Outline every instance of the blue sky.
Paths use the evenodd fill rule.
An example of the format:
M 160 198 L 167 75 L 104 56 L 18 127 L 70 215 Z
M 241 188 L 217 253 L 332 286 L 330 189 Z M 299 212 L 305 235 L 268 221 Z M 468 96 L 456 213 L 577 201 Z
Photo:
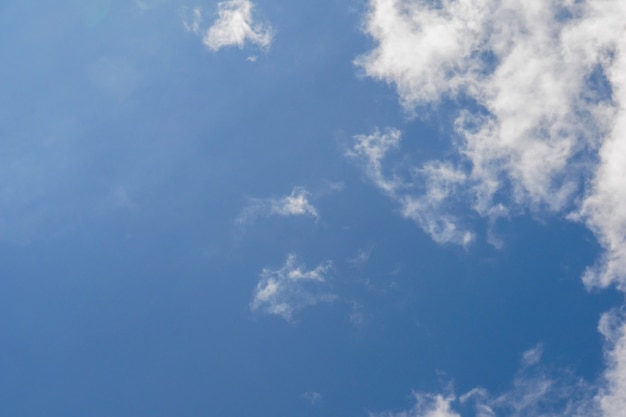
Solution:
M 74 0 L 62 2 L 5 2 L 0 5 L 0 53 L 0 185 L 0 415 L 67 417 L 203 416 L 526 417 L 621 417 L 626 406 L 626 323 L 623 297 L 626 286 L 626 97 L 625 5 L 618 0 L 573 1 L 419 0 L 320 1 L 297 4 L 285 1 Z

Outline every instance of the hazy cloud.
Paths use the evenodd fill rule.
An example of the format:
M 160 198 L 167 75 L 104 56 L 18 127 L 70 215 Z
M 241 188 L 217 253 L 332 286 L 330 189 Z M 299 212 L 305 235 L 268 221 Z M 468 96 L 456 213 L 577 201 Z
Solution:
M 277 315 L 288 321 L 292 319 L 294 313 L 306 307 L 333 300 L 337 297 L 328 290 L 327 278 L 333 265 L 329 260 L 308 271 L 305 266 L 299 263 L 295 255 L 289 254 L 283 266 L 278 269 L 264 268 L 260 275 L 260 280 L 255 289 L 251 306 L 252 311 L 259 311 L 269 314 Z
M 354 257 L 349 258 L 348 261 L 351 264 L 355 266 L 361 266 L 366 264 L 369 260 L 371 256 L 373 249 L 371 247 L 367 249 L 359 249 Z
M 303 187 L 294 187 L 291 193 L 286 196 L 275 198 L 258 199 L 258 198 L 251 199 L 250 204 L 243 210 L 236 220 L 237 224 L 244 224 L 253 220 L 259 217 L 280 216 L 307 216 L 315 218 L 320 217 L 316 209 L 309 200 L 311 194 Z
M 303 395 L 304 398 L 312 404 L 317 404 L 315 403 L 319 402 L 322 397 L 320 393 L 311 391 L 309 392 L 305 392 Z
M 413 395 L 415 404 L 411 409 L 403 411 L 397 412 L 370 413 L 369 417 L 460 417 L 460 415 L 451 409 L 451 403 L 455 400 L 454 396 L 448 396 L 440 394 L 424 394 L 415 392 Z
M 274 31 L 270 24 L 256 22 L 253 15 L 254 5 L 250 0 L 229 0 L 218 3 L 217 19 L 207 29 L 203 29 L 202 23 L 203 19 L 201 8 L 193 8 L 183 22 L 186 29 L 202 37 L 203 44 L 213 51 L 217 51 L 224 47 L 235 46 L 241 48 L 248 42 L 264 48 L 269 47 L 273 39 Z

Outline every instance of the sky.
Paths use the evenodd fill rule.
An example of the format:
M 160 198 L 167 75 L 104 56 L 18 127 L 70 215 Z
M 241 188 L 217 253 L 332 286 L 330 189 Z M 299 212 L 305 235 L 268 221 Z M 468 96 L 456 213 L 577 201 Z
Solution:
M 313 417 L 623 417 L 626 406 L 626 5 L 622 0 L 321 0 L 313 2 L 270 1 L 86 0 L 5 2 L 0 3 L 0 316 L 0 415 L 26 417 L 308 416 Z

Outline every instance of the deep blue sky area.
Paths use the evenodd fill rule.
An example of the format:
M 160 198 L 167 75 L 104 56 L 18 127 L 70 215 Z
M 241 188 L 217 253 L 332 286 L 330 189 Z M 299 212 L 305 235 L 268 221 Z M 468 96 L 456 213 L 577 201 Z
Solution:
M 367 1 L 255 1 L 254 19 L 274 29 L 270 47 L 247 42 L 211 51 L 198 35 L 184 26 L 195 7 L 202 11 L 204 30 L 217 20 L 217 2 L 91 0 L 52 2 L 0 2 L 0 352 L 0 416 L 33 417 L 368 416 L 370 412 L 408 409 L 412 404 L 411 391 L 453 390 L 459 395 L 481 386 L 494 393 L 509 391 L 525 351 L 541 346 L 547 367 L 569 370 L 588 381 L 596 381 L 604 370 L 603 340 L 597 329 L 601 314 L 623 302 L 623 295 L 615 290 L 587 290 L 579 278 L 603 253 L 594 235 L 582 223 L 520 208 L 492 223 L 459 204 L 477 237 L 469 246 L 437 243 L 412 220 L 404 217 L 395 196 L 374 187 L 363 162 L 350 155 L 355 137 L 393 126 L 404 132 L 402 142 L 386 156 L 385 173 L 411 178 L 410 166 L 452 155 L 454 130 L 450 123 L 463 106 L 453 101 L 432 107 L 432 114 L 415 115 L 401 105 L 394 87 L 366 75 L 353 61 L 370 50 L 375 42 L 362 31 Z M 295 312 L 289 317 L 252 305 L 265 275 L 277 280 L 291 253 L 302 273 L 327 264 L 322 277 L 328 299 L 297 285 L 307 278 L 314 289 L 323 282 L 304 277 L 284 291 Z M 315 212 L 281 212 L 278 207 L 300 189 Z M 503 245 L 496 247 L 487 241 L 493 233 Z

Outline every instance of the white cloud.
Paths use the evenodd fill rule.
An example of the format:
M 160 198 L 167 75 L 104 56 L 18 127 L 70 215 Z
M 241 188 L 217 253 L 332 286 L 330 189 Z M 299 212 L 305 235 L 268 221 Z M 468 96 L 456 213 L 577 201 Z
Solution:
M 492 220 L 516 211 L 550 212 L 583 222 L 594 232 L 605 251 L 594 267 L 588 269 L 583 278 L 588 287 L 615 285 L 626 293 L 626 66 L 626 2 L 619 0 L 439 0 L 372 0 L 362 28 L 376 41 L 376 48 L 354 61 L 367 75 L 394 85 L 405 109 L 411 114 L 432 109 L 445 100 L 474 103 L 458 113 L 454 124 L 456 154 L 450 161 L 432 161 L 415 170 L 422 175 L 425 184 L 421 192 L 416 192 L 414 175 L 410 181 L 387 173 L 382 160 L 391 149 L 400 147 L 398 130 L 381 141 L 380 134 L 356 137 L 358 145 L 353 152 L 363 161 L 369 180 L 400 203 L 405 217 L 411 217 L 437 241 L 446 241 L 445 227 L 429 229 L 432 219 L 457 226 L 459 221 L 442 202 L 464 199 L 477 213 Z M 570 374 L 550 375 L 537 369 L 541 349 L 525 352 L 523 366 L 510 391 L 493 397 L 480 388 L 458 399 L 451 395 L 418 396 L 418 405 L 411 410 L 381 415 L 398 416 L 453 416 L 470 399 L 475 402 L 476 417 L 576 417 L 622 417 L 626 408 L 626 319 L 618 313 L 605 314 L 599 326 L 606 339 L 606 369 L 599 380 L 586 383 Z
M 255 290 L 251 304 L 252 311 L 261 311 L 268 314 L 277 315 L 290 322 L 294 313 L 306 307 L 323 302 L 329 302 L 337 298 L 328 289 L 327 279 L 332 267 L 332 263 L 328 261 L 319 265 L 313 269 L 307 270 L 305 266 L 299 263 L 295 255 L 290 253 L 282 267 L 278 269 L 264 268 L 260 275 L 260 280 Z
M 603 315 L 599 325 L 599 330 L 605 337 L 608 347 L 606 353 L 606 358 L 608 366 L 604 374 L 602 387 L 595 399 L 602 411 L 602 417 L 619 417 L 623 416 L 626 409 L 626 322 L 622 314 L 614 311 Z
M 259 217 L 280 216 L 307 216 L 315 218 L 320 217 L 317 211 L 310 201 L 310 193 L 303 187 L 295 187 L 289 195 L 277 198 L 257 199 L 252 199 L 249 206 L 243 209 L 241 213 L 235 221 L 239 224 L 245 224 Z
M 458 188 L 478 214 L 492 218 L 506 214 L 512 209 L 562 213 L 574 211 L 572 216 L 586 223 L 606 250 L 605 256 L 584 277 L 588 285 L 605 286 L 616 283 L 624 289 L 626 281 L 626 187 L 622 184 L 626 174 L 626 22 L 626 3 L 620 0 L 573 1 L 569 0 L 444 0 L 436 2 L 421 0 L 371 0 L 363 28 L 376 42 L 375 48 L 355 61 L 367 75 L 394 85 L 404 106 L 410 113 L 438 105 L 442 100 L 462 98 L 476 104 L 458 114 L 455 124 L 458 153 L 453 166 L 446 162 L 433 163 L 464 168 L 465 181 L 457 181 Z M 443 214 L 438 225 L 431 229 L 432 198 L 407 195 L 404 206 L 416 208 L 403 214 L 414 219 L 438 241 L 447 241 L 451 232 L 457 242 L 463 241 L 452 227 L 459 221 Z M 371 179 L 390 195 L 397 189 L 395 178 L 383 177 L 380 160 L 389 147 L 380 146 L 372 153 L 360 136 L 356 138 L 364 143 L 361 155 L 368 158 L 366 169 Z M 437 188 L 437 175 L 447 175 L 447 171 L 433 172 L 430 180 Z M 397 147 L 397 132 L 387 138 Z
M 616 417 L 611 414 L 603 414 L 593 396 L 593 387 L 566 371 L 549 373 L 539 363 L 541 348 L 539 347 L 524 353 L 521 366 L 513 380 L 510 389 L 498 395 L 493 395 L 483 388 L 475 388 L 458 397 L 452 393 L 450 388 L 440 393 L 435 394 L 413 393 L 415 404 L 411 409 L 394 413 L 387 412 L 376 414 L 372 413 L 371 417 L 459 417 L 462 411 L 464 416 L 485 417 Z
M 382 162 L 386 155 L 390 150 L 399 148 L 401 133 L 398 129 L 387 129 L 383 132 L 376 130 L 372 135 L 359 135 L 355 136 L 355 143 L 352 149 L 347 152 L 348 156 L 361 159 L 365 162 L 366 172 L 368 177 L 377 187 L 391 195 L 395 195 L 398 188 L 401 188 L 401 181 L 397 178 L 388 179 L 383 171 Z
M 455 243 L 467 246 L 473 239 L 473 234 L 461 226 L 459 220 L 444 210 L 449 200 L 456 188 L 466 182 L 466 175 L 448 163 L 432 162 L 413 172 L 413 176 L 417 178 L 417 181 L 404 178 L 397 175 L 387 175 L 383 169 L 383 160 L 388 152 L 394 148 L 398 148 L 401 140 L 401 132 L 395 129 L 388 129 L 383 132 L 377 130 L 371 135 L 355 135 L 355 143 L 352 149 L 348 151 L 348 156 L 363 161 L 368 179 L 398 203 L 403 216 L 414 221 L 438 243 Z M 423 194 L 415 194 L 415 188 L 423 188 Z
M 542 345 L 524 352 L 520 368 L 513 380 L 510 389 L 498 395 L 493 395 L 483 388 L 475 388 L 458 397 L 447 389 L 435 394 L 414 393 L 415 404 L 411 409 L 397 412 L 370 413 L 370 417 L 458 417 L 463 410 L 463 415 L 479 417 L 623 417 L 626 409 L 626 322 L 623 311 L 613 311 L 603 315 L 598 328 L 606 339 L 606 358 L 607 368 L 597 381 L 588 382 L 578 377 L 568 370 L 547 371 L 541 363 Z M 469 408 L 473 408 L 473 413 L 469 415 Z
M 235 46 L 241 48 L 248 42 L 263 48 L 269 47 L 273 39 L 274 31 L 270 24 L 256 22 L 253 15 L 254 4 L 249 0 L 229 0 L 218 3 L 218 19 L 207 29 L 202 29 L 202 11 L 199 7 L 193 9 L 191 15 L 183 21 L 187 30 L 201 36 L 204 44 L 214 52 L 224 47 Z

